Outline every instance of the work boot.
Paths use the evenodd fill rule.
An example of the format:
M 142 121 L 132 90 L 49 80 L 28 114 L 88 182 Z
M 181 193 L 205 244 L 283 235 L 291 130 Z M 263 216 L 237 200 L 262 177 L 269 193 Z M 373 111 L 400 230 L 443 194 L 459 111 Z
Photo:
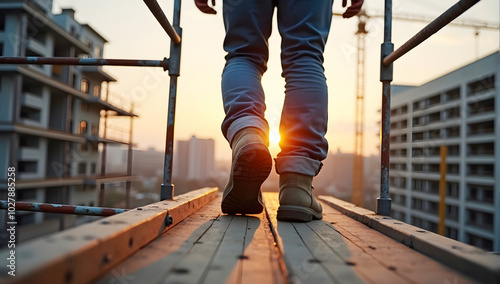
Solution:
M 261 185 L 267 178 L 270 173 L 272 165 L 272 159 L 263 133 L 256 128 L 244 128 L 236 134 L 231 144 L 232 152 L 232 165 L 229 180 L 224 191 L 221 207 L 223 213 L 232 214 L 257 214 L 263 212 L 263 205 L 261 195 Z
M 312 194 L 312 178 L 314 177 L 295 173 L 281 173 L 279 182 L 280 188 L 279 197 L 280 205 L 277 212 L 277 219 L 281 221 L 308 222 L 314 219 L 322 220 L 322 207 L 321 205 Z

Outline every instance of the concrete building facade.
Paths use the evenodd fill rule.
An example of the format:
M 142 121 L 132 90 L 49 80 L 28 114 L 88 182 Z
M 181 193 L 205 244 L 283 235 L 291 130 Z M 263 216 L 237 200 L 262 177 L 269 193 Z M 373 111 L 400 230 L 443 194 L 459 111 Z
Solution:
M 214 151 L 215 145 L 213 139 L 200 139 L 194 136 L 193 136 L 188 140 L 183 141 L 178 139 L 174 153 L 174 162 L 173 177 L 186 180 L 199 181 L 204 181 L 209 179 L 214 170 Z
M 109 103 L 109 83 L 116 80 L 103 71 L 101 67 L 46 65 L 0 65 L 0 181 L 0 199 L 7 199 L 7 167 L 16 167 L 16 201 L 42 202 L 92 206 L 97 206 L 97 186 L 111 180 L 127 180 L 127 176 L 111 177 L 104 175 L 98 165 L 100 161 L 99 147 L 105 147 L 109 143 L 128 143 L 128 141 L 117 141 L 104 138 L 105 127 L 101 125 L 101 117 L 118 116 L 135 117 L 131 110 Z M 102 57 L 105 39 L 88 25 L 79 23 L 74 19 L 75 10 L 63 9 L 61 13 L 56 15 L 52 13 L 52 0 L 13 0 L 0 2 L 0 55 L 10 57 L 25 56 L 48 57 Z M 18 211 L 16 218 L 18 225 L 18 242 L 72 226 L 87 221 L 85 217 L 66 216 Z M 6 219 L 6 213 L 0 210 L 0 220 Z M 6 222 L 1 222 L 0 229 L 3 235 Z M 0 244 L 4 240 L 0 234 Z M 103 86 L 107 87 L 104 93 Z
M 420 86 L 400 89 L 403 91 L 393 94 L 391 105 L 391 137 L 390 192 L 392 200 L 393 217 L 422 228 L 437 232 L 439 220 L 440 146 L 447 146 L 446 169 L 446 211 L 445 226 L 446 236 L 465 242 L 490 251 L 500 251 L 500 85 L 500 51 L 494 53 Z

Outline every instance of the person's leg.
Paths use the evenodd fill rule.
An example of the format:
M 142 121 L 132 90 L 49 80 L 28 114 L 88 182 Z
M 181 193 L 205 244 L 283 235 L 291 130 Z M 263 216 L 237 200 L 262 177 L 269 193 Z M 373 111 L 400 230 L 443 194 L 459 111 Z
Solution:
M 229 142 L 233 151 L 230 178 L 225 189 L 221 206 L 224 213 L 233 214 L 239 213 L 246 214 L 260 213 L 263 209 L 260 193 L 261 184 L 269 175 L 272 163 L 270 154 L 267 148 L 268 124 L 264 117 L 265 108 L 265 98 L 261 83 L 261 77 L 267 68 L 268 52 L 267 41 L 271 33 L 271 24 L 274 7 L 272 0 L 249 1 L 243 0 L 225 0 L 223 6 L 223 14 L 226 31 L 226 37 L 224 41 L 224 48 L 227 52 L 226 63 L 222 76 L 222 91 L 224 108 L 226 116 L 222 124 L 222 130 L 224 135 Z
M 286 95 L 280 125 L 281 140 L 280 144 L 281 150 L 276 160 L 276 169 L 280 176 L 280 203 L 279 218 L 285 220 L 307 221 L 312 218 L 321 219 L 321 207 L 311 194 L 312 177 L 318 174 L 322 165 L 321 161 L 327 157 L 328 145 L 325 136 L 327 128 L 328 110 L 328 94 L 323 65 L 323 53 L 329 32 L 332 15 L 332 0 L 316 0 L 312 2 L 307 0 L 290 0 L 278 2 L 278 25 L 282 40 L 282 50 L 281 57 L 283 71 L 282 75 L 286 82 Z
M 237 132 L 246 127 L 254 127 L 260 129 L 266 137 L 268 133 L 268 124 L 264 117 L 265 107 L 265 97 L 261 82 L 262 75 L 267 70 L 268 52 L 268 39 L 271 34 L 274 6 L 272 0 L 247 1 L 243 0 L 224 0 L 223 7 L 224 24 L 226 32 L 223 49 L 227 52 L 225 65 L 222 76 L 222 89 L 223 103 L 226 116 L 222 124 L 222 132 L 230 144 Z

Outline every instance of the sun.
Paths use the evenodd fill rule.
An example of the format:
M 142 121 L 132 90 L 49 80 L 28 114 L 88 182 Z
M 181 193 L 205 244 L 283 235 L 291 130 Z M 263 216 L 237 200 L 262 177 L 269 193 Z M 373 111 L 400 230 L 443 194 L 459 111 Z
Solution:
M 279 132 L 280 131 L 274 130 L 270 130 L 269 136 L 269 140 L 270 144 L 276 145 L 280 145 L 279 144 L 281 138 Z

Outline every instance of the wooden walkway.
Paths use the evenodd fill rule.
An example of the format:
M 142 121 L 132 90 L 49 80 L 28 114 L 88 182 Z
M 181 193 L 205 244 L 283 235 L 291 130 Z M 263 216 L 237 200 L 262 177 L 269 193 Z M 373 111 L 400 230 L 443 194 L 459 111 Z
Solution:
M 278 202 L 276 193 L 264 193 L 266 209 L 262 214 L 243 216 L 222 215 L 220 211 L 220 196 L 203 207 L 114 268 L 96 283 L 250 283 L 254 284 L 277 283 L 440 283 L 477 283 L 459 272 L 451 269 L 395 240 L 343 214 L 324 203 L 324 219 L 307 223 L 282 222 L 275 219 Z

